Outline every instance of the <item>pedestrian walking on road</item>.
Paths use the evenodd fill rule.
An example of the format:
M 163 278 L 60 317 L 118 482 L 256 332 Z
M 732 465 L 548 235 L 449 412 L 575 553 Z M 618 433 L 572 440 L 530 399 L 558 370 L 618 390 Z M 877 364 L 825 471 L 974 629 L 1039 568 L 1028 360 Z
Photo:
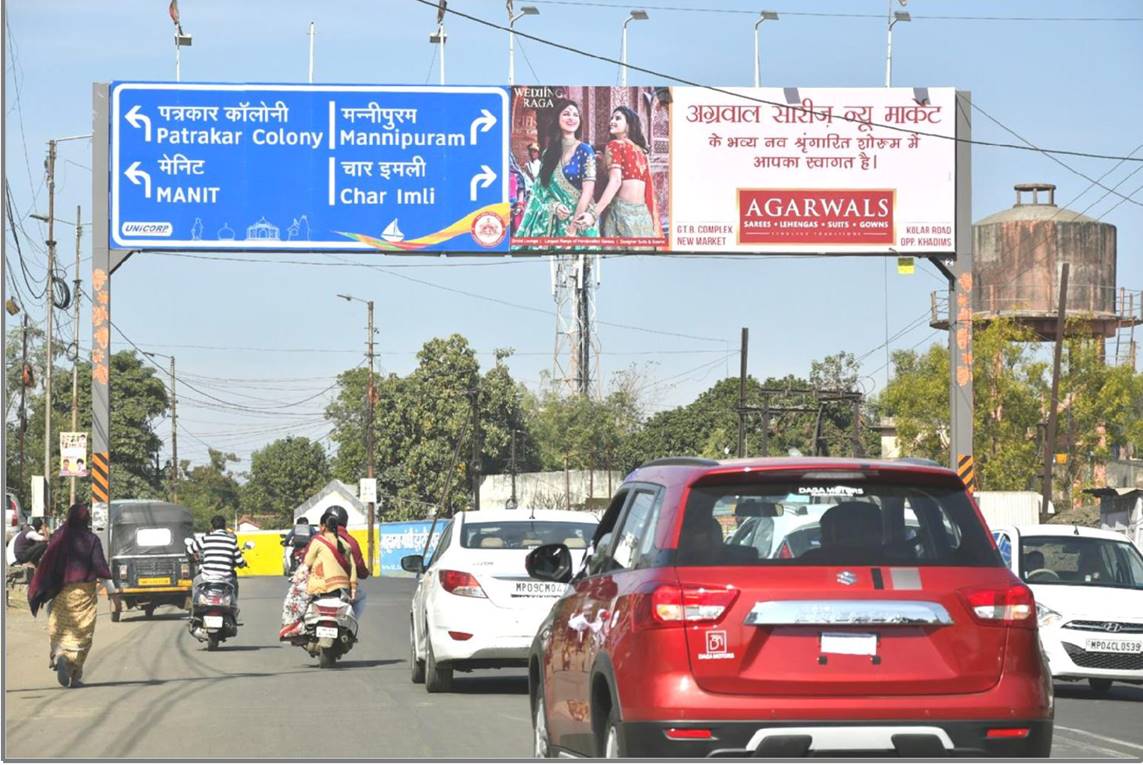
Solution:
M 59 683 L 65 687 L 77 687 L 82 677 L 84 664 L 93 642 L 97 612 L 97 581 L 102 580 L 117 613 L 122 607 L 98 536 L 90 531 L 91 517 L 90 505 L 78 502 L 69 509 L 66 525 L 53 534 L 29 587 L 28 598 L 33 617 L 47 603 L 49 617 L 50 665 L 56 672 Z

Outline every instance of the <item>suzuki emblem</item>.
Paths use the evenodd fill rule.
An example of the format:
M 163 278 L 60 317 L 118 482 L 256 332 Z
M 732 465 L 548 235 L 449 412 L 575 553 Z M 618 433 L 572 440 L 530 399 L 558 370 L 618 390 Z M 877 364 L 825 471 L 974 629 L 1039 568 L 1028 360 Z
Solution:
M 1104 629 L 1109 632 L 1118 632 L 1122 629 L 1121 624 L 1112 622 L 1104 623 Z
M 837 582 L 844 585 L 854 585 L 857 581 L 857 576 L 852 572 L 847 570 L 839 573 L 836 578 Z

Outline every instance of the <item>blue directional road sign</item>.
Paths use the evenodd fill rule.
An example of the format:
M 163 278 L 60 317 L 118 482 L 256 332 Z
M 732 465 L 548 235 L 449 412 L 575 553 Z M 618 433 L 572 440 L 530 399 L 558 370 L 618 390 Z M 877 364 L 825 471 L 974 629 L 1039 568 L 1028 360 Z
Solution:
M 509 99 L 506 87 L 332 86 L 242 84 L 113 83 L 111 87 L 110 196 L 110 246 L 115 249 L 384 251 L 396 253 L 507 252 L 509 212 Z

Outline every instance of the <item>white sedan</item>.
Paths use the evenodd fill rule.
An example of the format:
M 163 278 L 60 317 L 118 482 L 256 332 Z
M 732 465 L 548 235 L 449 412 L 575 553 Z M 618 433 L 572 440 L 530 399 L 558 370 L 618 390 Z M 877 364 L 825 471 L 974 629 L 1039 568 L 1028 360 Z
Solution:
M 567 585 L 530 579 L 524 564 L 529 551 L 543 544 L 563 543 L 581 560 L 594 533 L 598 518 L 593 513 L 572 511 L 516 509 L 457 513 L 447 524 L 435 550 L 426 562 L 419 554 L 402 558 L 402 568 L 420 575 L 410 609 L 410 660 L 412 682 L 425 684 L 429 692 L 449 691 L 454 671 L 517 666 L 525 668 L 532 640 L 540 624 Z
M 1035 596 L 1041 640 L 1053 677 L 1058 680 L 1087 680 L 1095 691 L 1106 694 L 1114 681 L 1143 684 L 1143 555 L 1129 539 L 1117 532 L 1067 525 L 1033 525 L 993 530 L 1001 556 L 1012 571 L 1031 587 Z

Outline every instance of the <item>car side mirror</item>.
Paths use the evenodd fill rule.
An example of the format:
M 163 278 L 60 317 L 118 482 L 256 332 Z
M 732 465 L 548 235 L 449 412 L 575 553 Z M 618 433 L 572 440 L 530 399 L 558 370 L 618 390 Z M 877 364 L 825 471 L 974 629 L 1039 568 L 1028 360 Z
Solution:
M 405 556 L 400 559 L 401 567 L 404 571 L 412 573 L 419 574 L 424 572 L 424 559 L 422 555 L 413 554 Z
M 525 563 L 526 570 L 530 577 L 546 581 L 566 583 L 570 581 L 572 573 L 572 558 L 569 548 L 560 542 L 537 547 L 526 556 Z

